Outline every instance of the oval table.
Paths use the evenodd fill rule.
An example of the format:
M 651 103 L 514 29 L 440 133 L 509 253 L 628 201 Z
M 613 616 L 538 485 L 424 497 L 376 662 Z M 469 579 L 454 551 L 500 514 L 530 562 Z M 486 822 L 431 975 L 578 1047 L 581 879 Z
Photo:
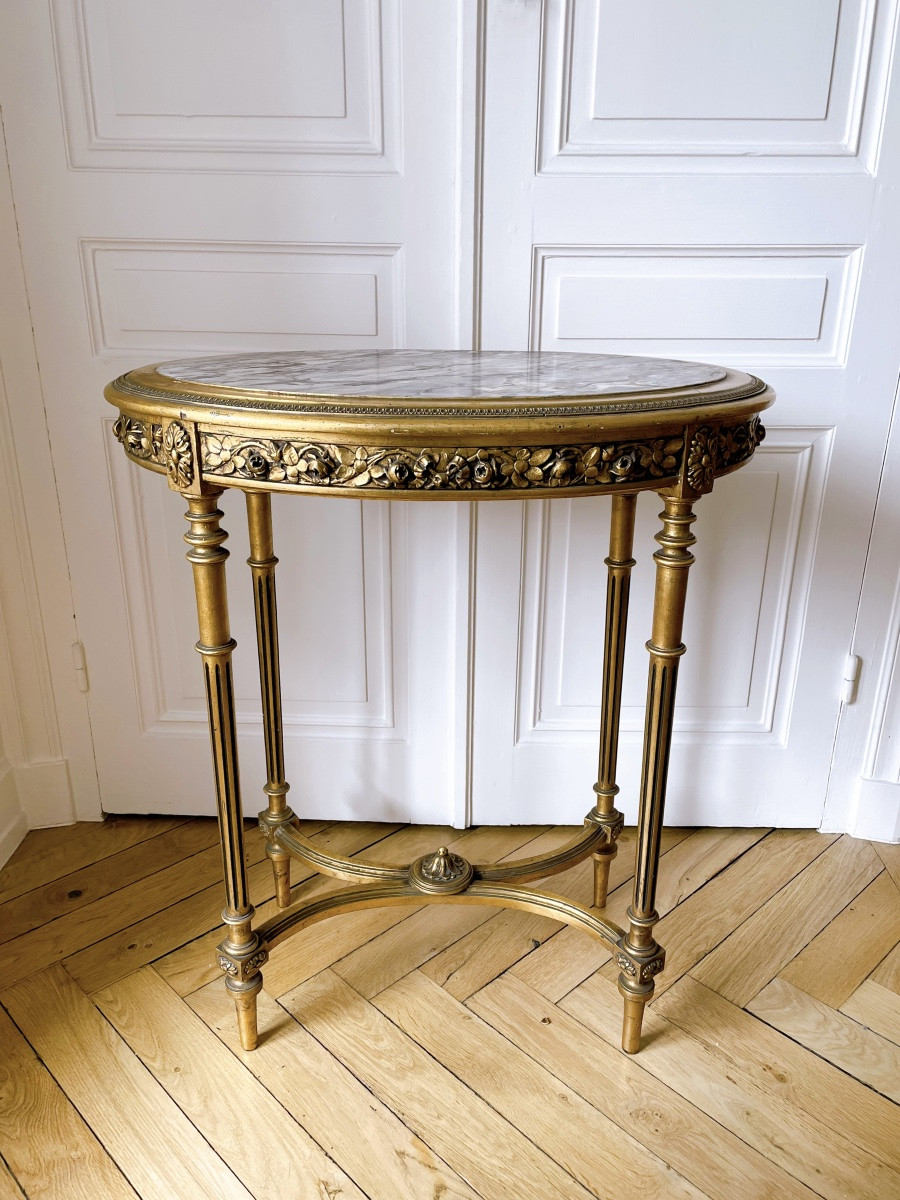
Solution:
M 225 876 L 225 937 L 217 954 L 237 1009 L 243 1047 L 257 1046 L 256 1000 L 269 950 L 291 933 L 331 915 L 372 906 L 433 903 L 486 903 L 550 916 L 594 934 L 610 949 L 620 970 L 619 988 L 624 999 L 623 1049 L 638 1051 L 643 1012 L 665 957 L 654 937 L 656 883 L 688 569 L 693 561 L 693 503 L 751 457 L 765 433 L 757 415 L 775 399 L 770 387 L 751 375 L 709 365 L 635 357 L 552 353 L 383 350 L 239 354 L 175 361 L 131 371 L 107 386 L 106 397 L 119 411 L 115 434 L 132 461 L 163 474 L 188 503 L 188 556 L 194 575 Z M 286 800 L 270 497 L 272 492 L 418 501 L 612 496 L 598 777 L 582 833 L 552 854 L 500 864 L 472 864 L 441 846 L 405 868 L 329 855 L 306 836 Z M 267 806 L 259 818 L 273 866 L 278 905 L 287 910 L 254 929 L 244 861 L 225 564 L 228 556 L 216 501 L 226 487 L 246 493 L 265 736 Z M 655 490 L 663 500 L 656 574 L 632 903 L 624 930 L 603 915 L 610 865 L 624 820 L 615 807 L 617 749 L 636 494 Z M 594 861 L 594 904 L 590 909 L 526 883 L 566 869 L 590 855 Z M 309 902 L 290 903 L 290 857 L 352 885 Z

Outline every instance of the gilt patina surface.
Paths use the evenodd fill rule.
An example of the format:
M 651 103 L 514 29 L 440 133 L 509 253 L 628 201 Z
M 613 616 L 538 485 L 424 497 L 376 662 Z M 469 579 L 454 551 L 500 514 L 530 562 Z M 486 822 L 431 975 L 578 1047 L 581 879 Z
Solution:
M 337 913 L 381 905 L 437 903 L 493 904 L 551 916 L 597 936 L 613 952 L 624 1002 L 623 1049 L 638 1051 L 643 1012 L 666 958 L 654 936 L 656 884 L 688 573 L 692 562 L 694 502 L 712 490 L 716 479 L 749 461 L 765 434 L 758 415 L 775 397 L 757 377 L 715 366 L 622 356 L 454 351 L 364 351 L 227 355 L 167 363 L 130 372 L 107 386 L 106 398 L 119 409 L 115 435 L 132 461 L 163 473 L 188 502 L 188 555 L 194 574 L 225 874 L 225 936 L 217 956 L 236 1004 L 244 1048 L 256 1046 L 256 1000 L 269 950 L 292 932 Z M 416 500 L 612 495 L 598 777 L 583 830 L 570 844 L 550 854 L 495 864 L 473 864 L 442 846 L 407 866 L 361 861 L 326 852 L 306 837 L 288 803 L 284 770 L 271 491 Z M 283 913 L 254 928 L 244 863 L 229 625 L 224 568 L 228 555 L 216 501 L 226 487 L 246 492 L 265 736 L 267 808 L 259 815 Z M 624 819 L 616 807 L 616 765 L 636 494 L 657 491 L 663 503 L 655 562 L 656 576 L 633 894 L 625 930 L 604 917 L 609 870 Z M 594 903 L 591 909 L 526 883 L 564 870 L 589 856 L 594 858 Z M 289 903 L 291 858 L 353 885 L 310 902 Z

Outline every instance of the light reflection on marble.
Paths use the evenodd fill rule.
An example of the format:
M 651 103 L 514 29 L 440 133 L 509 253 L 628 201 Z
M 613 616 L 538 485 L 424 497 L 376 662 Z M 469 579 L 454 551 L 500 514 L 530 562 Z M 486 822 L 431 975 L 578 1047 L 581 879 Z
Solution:
M 424 400 L 465 400 L 596 397 L 708 385 L 724 379 L 727 371 L 715 366 L 680 361 L 629 356 L 564 353 L 383 350 L 376 351 L 274 352 L 223 355 L 166 362 L 156 368 L 160 375 L 184 383 L 275 392 L 293 396 L 397 398 Z

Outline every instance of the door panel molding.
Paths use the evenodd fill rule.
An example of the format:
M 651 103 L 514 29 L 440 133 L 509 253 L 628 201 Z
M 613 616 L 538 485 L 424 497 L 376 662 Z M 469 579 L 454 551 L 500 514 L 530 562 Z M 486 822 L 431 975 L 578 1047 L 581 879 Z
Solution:
M 741 12 L 707 0 L 694 0 L 676 10 L 659 2 L 636 6 L 604 0 L 552 0 L 545 4 L 540 56 L 539 172 L 592 174 L 614 170 L 694 170 L 734 172 L 766 170 L 873 171 L 881 134 L 881 114 L 891 59 L 890 44 L 897 15 L 897 3 L 872 0 L 835 0 L 802 9 L 767 0 Z
M 130 169 L 173 171 L 396 173 L 400 168 L 400 0 L 310 0 L 302 7 L 290 0 L 272 0 L 263 22 L 237 0 L 195 0 L 189 7 L 172 0 L 157 0 L 151 7 L 122 0 L 52 0 L 53 39 L 70 167 L 88 170 Z
M 863 252 L 859 246 L 548 246 L 534 246 L 530 349 L 651 354 L 703 360 L 751 363 L 756 367 L 843 366 L 846 361 Z

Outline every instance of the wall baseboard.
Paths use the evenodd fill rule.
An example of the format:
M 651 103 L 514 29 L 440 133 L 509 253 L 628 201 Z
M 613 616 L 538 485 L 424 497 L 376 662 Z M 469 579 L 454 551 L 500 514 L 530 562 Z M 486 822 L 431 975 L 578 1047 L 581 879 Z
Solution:
M 860 783 L 859 799 L 854 820 L 850 831 L 852 836 L 869 840 L 891 843 L 900 842 L 900 784 L 887 781 L 862 779 Z
M 27 764 L 15 767 L 15 778 L 20 807 L 26 818 L 30 829 L 73 824 L 77 818 L 67 761 L 62 759 Z
M 0 868 L 4 865 L 24 838 L 28 830 L 28 823 L 21 808 L 17 787 L 15 770 L 5 761 L 0 767 Z

